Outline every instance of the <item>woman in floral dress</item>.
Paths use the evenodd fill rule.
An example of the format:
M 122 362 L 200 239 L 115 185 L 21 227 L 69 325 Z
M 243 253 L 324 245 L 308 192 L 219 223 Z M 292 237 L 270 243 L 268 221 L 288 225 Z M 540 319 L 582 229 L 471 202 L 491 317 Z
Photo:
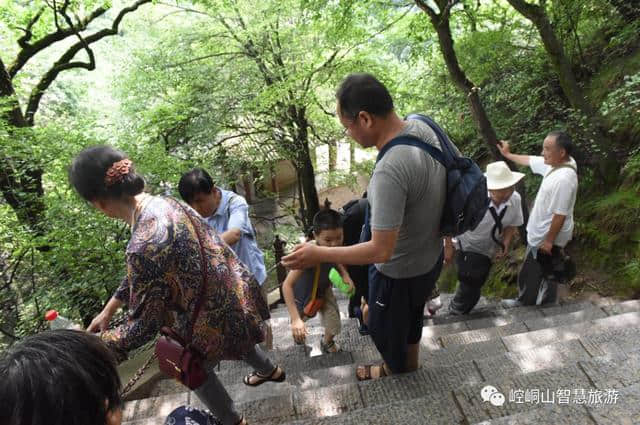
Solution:
M 261 295 L 259 285 L 227 245 L 211 230 L 194 209 L 172 198 L 151 196 L 143 192 L 144 180 L 134 170 L 132 162 L 121 152 L 107 146 L 97 146 L 85 149 L 75 157 L 69 171 L 70 181 L 80 196 L 109 217 L 123 220 L 131 226 L 131 237 L 126 250 L 127 273 L 118 290 L 88 328 L 90 332 L 102 331 L 101 337 L 116 353 L 122 361 L 126 356 L 126 352 L 142 345 L 154 338 L 162 326 L 169 326 L 182 337 L 188 334 L 203 280 L 201 252 L 204 252 L 207 276 L 205 301 L 193 327 L 192 343 L 207 359 L 208 377 L 206 382 L 194 392 L 223 424 L 245 424 L 243 417 L 236 412 L 232 401 L 213 371 L 213 367 L 221 360 L 244 360 L 256 370 L 244 378 L 245 385 L 255 386 L 267 381 L 283 382 L 285 378 L 285 372 L 269 360 L 257 344 L 263 341 L 263 321 L 269 318 L 268 308 Z M 123 304 L 128 304 L 128 322 L 114 329 L 107 329 L 110 319 Z M 198 237 L 202 237 L 202 249 Z

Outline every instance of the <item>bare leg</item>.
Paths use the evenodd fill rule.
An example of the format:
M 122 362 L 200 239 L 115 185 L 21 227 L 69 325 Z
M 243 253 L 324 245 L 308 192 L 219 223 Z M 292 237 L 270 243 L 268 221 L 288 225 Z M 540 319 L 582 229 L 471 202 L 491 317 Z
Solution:
M 364 324 L 367 325 L 368 325 L 368 317 L 369 309 L 368 305 L 365 300 L 362 296 L 361 303 L 362 319 Z

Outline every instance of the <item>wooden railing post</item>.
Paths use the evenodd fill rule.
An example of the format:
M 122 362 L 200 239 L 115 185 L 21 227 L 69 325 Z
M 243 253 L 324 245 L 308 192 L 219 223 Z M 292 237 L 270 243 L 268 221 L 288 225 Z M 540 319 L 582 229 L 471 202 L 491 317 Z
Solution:
M 284 249 L 286 244 L 286 241 L 281 240 L 277 234 L 273 244 L 274 247 L 276 267 L 277 277 L 279 290 L 280 294 L 280 298 L 279 302 L 284 302 L 284 299 L 282 289 L 282 285 L 286 277 L 287 273 L 285 267 L 280 264 L 280 262 L 285 253 Z

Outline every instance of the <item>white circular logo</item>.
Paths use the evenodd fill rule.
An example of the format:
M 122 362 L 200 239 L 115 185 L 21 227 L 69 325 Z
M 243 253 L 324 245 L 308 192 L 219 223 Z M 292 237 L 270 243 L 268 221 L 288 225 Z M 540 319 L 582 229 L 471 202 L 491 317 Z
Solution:
M 481 391 L 481 397 L 484 402 L 490 402 L 494 406 L 498 407 L 504 405 L 505 401 L 504 395 L 498 391 L 496 387 L 490 385 L 484 386 Z

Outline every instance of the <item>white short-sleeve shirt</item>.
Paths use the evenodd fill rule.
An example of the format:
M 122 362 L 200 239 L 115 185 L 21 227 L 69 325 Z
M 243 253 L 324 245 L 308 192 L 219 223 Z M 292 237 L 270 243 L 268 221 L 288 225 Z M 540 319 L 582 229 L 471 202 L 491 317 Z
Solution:
M 568 167 L 558 167 L 554 168 L 544 163 L 544 158 L 540 156 L 529 156 L 529 166 L 534 173 L 544 176 L 536 197 L 529 219 L 527 227 L 528 238 L 528 244 L 533 247 L 541 245 L 550 229 L 552 219 L 554 214 L 566 216 L 563 226 L 553 244 L 563 247 L 571 240 L 574 226 L 573 214 L 577 193 L 578 184 L 577 165 L 572 157 L 567 163 Z
M 491 233 L 496 222 L 488 209 L 482 220 L 474 230 L 466 232 L 456 238 L 458 242 L 454 245 L 458 248 L 461 246 L 463 251 L 468 251 L 488 256 L 491 259 L 499 247 L 492 238 Z M 507 207 L 505 214 L 501 221 L 503 228 L 503 232 L 506 227 L 517 227 L 523 225 L 523 218 L 521 202 L 521 197 L 517 191 L 514 191 L 510 198 L 497 207 L 491 200 L 490 207 L 494 207 L 498 215 Z M 498 240 L 502 240 L 503 234 L 497 235 Z

